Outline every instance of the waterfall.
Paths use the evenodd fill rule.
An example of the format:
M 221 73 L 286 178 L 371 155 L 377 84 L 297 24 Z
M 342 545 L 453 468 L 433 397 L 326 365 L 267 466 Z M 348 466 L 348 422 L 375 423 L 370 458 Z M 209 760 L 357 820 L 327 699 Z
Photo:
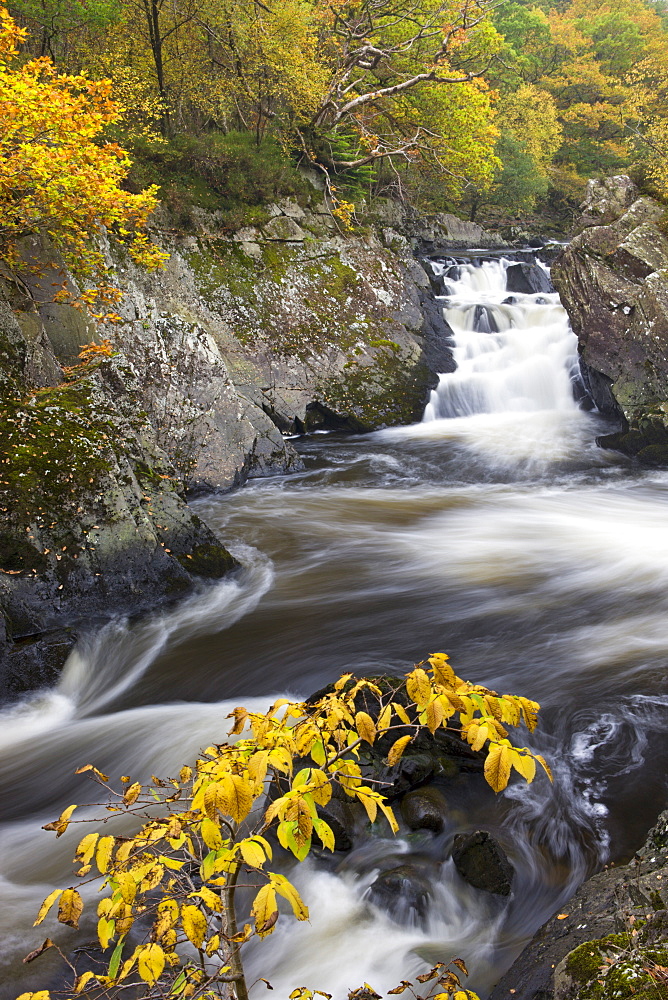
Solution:
M 571 374 L 577 367 L 577 342 L 556 292 L 509 293 L 507 285 L 508 267 L 517 265 L 506 259 L 450 265 L 440 262 L 431 263 L 435 277 L 442 277 L 447 294 L 439 296 L 445 318 L 453 331 L 453 355 L 457 365 L 456 371 L 441 375 L 437 388 L 433 390 L 423 418 L 425 422 L 484 413 L 499 414 L 533 411 L 557 411 L 568 413 L 576 410 Z

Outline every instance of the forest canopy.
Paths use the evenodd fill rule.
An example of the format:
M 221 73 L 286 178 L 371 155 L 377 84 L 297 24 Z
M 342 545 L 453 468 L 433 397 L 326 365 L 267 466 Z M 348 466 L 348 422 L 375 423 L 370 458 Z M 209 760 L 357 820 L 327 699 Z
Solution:
M 8 12 L 26 32 L 19 40 L 24 64 L 65 77 L 110 80 L 119 112 L 108 121 L 104 137 L 127 147 L 139 165 L 128 186 L 136 193 L 153 180 L 163 185 L 179 172 L 200 198 L 202 183 L 234 200 L 234 176 L 246 176 L 260 201 L 299 164 L 310 164 L 328 184 L 355 200 L 387 194 L 407 198 L 421 208 L 467 210 L 474 216 L 481 205 L 508 212 L 531 211 L 538 202 L 553 208 L 579 202 L 586 177 L 628 171 L 660 198 L 668 193 L 667 159 L 668 15 L 664 0 L 569 0 L 179 0 L 12 0 Z M 236 199 L 252 204 L 252 190 Z

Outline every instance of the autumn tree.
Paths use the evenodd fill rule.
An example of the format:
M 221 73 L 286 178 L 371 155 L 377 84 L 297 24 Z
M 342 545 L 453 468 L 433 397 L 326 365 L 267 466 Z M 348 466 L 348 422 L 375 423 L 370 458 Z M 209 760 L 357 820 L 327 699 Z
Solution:
M 103 894 L 97 904 L 97 936 L 107 956 L 103 967 L 81 971 L 71 965 L 72 983 L 63 991 L 26 993 L 18 1000 L 54 1000 L 58 996 L 88 996 L 110 1000 L 124 995 L 179 998 L 231 996 L 247 1000 L 248 987 L 244 956 L 248 941 L 271 934 L 280 918 L 279 897 L 298 920 L 308 919 L 308 908 L 285 873 L 277 871 L 272 858 L 279 847 L 300 862 L 315 846 L 333 852 L 336 841 L 326 813 L 334 788 L 363 808 L 371 825 L 380 820 L 396 833 L 399 827 L 382 789 L 420 731 L 446 732 L 484 754 L 484 776 L 495 792 L 506 787 L 513 771 L 531 783 L 538 763 L 550 774 L 544 759 L 527 748 L 511 745 L 506 726 L 535 728 L 539 705 L 525 698 L 496 693 L 457 677 L 445 654 L 436 653 L 404 678 L 371 680 L 344 675 L 325 694 L 308 703 L 280 699 L 265 713 L 234 709 L 230 741 L 211 744 L 193 767 L 185 764 L 178 777 L 152 778 L 148 787 L 126 775 L 121 789 L 109 791 L 103 829 L 86 832 L 76 848 L 77 878 L 84 887 L 98 886 Z M 457 959 L 418 978 L 434 984 L 428 995 L 436 1000 L 478 1000 L 459 983 L 465 964 Z M 58 922 L 77 929 L 84 910 L 84 890 L 71 886 L 48 894 L 35 921 L 39 925 L 56 904 Z M 74 804 L 45 828 L 62 837 L 76 821 Z M 108 777 L 87 764 L 79 772 L 89 771 L 107 791 Z M 314 990 L 304 987 L 292 993 L 293 1000 L 313 1000 Z M 245 911 L 238 901 L 241 887 L 251 891 L 251 903 Z M 49 938 L 28 957 L 31 961 L 55 944 Z M 123 817 L 123 826 L 114 834 L 113 816 Z M 139 832 L 128 834 L 128 819 L 134 819 Z M 412 983 L 403 983 L 394 993 L 412 989 Z M 372 755 L 382 768 L 369 766 Z
M 122 148 L 104 141 L 104 129 L 118 118 L 119 106 L 113 101 L 109 82 L 58 74 L 47 58 L 18 62 L 16 49 L 25 36 L 4 8 L 0 8 L 0 251 L 10 263 L 17 261 L 19 240 L 37 234 L 44 236 L 76 278 L 96 284 L 96 290 L 84 294 L 85 301 L 94 302 L 97 293 L 108 294 L 108 274 L 103 253 L 96 243 L 104 226 L 128 251 L 134 260 L 152 268 L 159 265 L 165 256 L 150 243 L 146 231 L 147 216 L 156 205 L 156 189 L 149 189 L 139 194 L 128 194 L 120 186 L 130 163 Z

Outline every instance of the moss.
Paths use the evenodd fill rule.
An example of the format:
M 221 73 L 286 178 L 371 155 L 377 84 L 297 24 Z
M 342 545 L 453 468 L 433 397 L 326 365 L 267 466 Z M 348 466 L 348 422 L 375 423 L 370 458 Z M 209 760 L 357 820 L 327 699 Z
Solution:
M 29 519 L 58 514 L 63 505 L 79 502 L 82 496 L 94 492 L 99 477 L 109 470 L 112 458 L 110 444 L 114 430 L 108 415 L 101 411 L 93 396 L 93 383 L 85 377 L 76 383 L 38 392 L 26 400 L 11 398 L 3 400 L 0 433 L 0 487 L 7 514 L 13 509 Z
M 430 375 L 424 363 L 413 364 L 394 344 L 387 346 L 383 345 L 376 349 L 373 365 L 366 365 L 349 362 L 343 374 L 337 379 L 332 379 L 319 387 L 324 401 L 331 408 L 353 414 L 363 429 L 371 429 L 386 425 L 410 423 L 419 418 L 423 408 L 423 399 L 427 389 Z
M 566 961 L 566 971 L 575 983 L 577 1000 L 641 1000 L 645 998 L 653 1000 L 665 995 L 650 971 L 656 964 L 665 967 L 668 963 L 668 949 L 661 946 L 657 947 L 644 942 L 642 927 L 634 933 L 611 934 L 601 939 L 585 943 L 571 952 Z
M 189 572 L 208 579 L 219 579 L 238 565 L 236 561 L 224 547 L 213 543 L 197 545 L 190 554 L 177 556 L 179 563 Z

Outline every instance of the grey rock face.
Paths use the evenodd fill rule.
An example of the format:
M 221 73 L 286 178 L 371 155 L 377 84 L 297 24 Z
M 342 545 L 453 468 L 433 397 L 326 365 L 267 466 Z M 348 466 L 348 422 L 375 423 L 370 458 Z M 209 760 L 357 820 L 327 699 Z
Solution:
M 0 387 L 5 417 L 0 432 L 3 453 L 14 456 L 17 439 L 25 442 L 21 454 L 32 448 L 21 470 L 9 464 L 0 491 L 3 520 L 0 541 L 0 698 L 7 699 L 55 680 L 80 631 L 103 622 L 113 614 L 138 613 L 184 595 L 207 580 L 220 578 L 237 565 L 216 536 L 188 509 L 172 465 L 157 444 L 151 426 L 143 415 L 137 378 L 119 359 L 106 359 L 80 370 L 72 383 L 67 385 L 37 308 L 29 306 L 29 297 L 17 298 L 12 283 L 4 281 L 0 291 Z M 25 328 L 42 331 L 29 342 L 22 333 Z M 36 365 L 33 343 L 39 343 L 42 357 Z
M 524 1000 L 576 1000 L 582 987 L 568 972 L 568 956 L 587 942 L 594 942 L 635 925 L 640 927 L 650 914 L 649 931 L 653 927 L 664 948 L 667 935 L 665 920 L 660 919 L 668 903 L 668 812 L 663 812 L 634 860 L 627 865 L 603 871 L 586 881 L 564 907 L 567 917 L 560 920 L 556 915 L 544 924 L 492 992 L 490 1000 L 509 1000 L 511 990 Z
M 587 184 L 584 200 L 580 207 L 583 214 L 581 226 L 594 225 L 605 225 L 615 220 L 629 208 L 638 197 L 639 192 L 635 184 L 626 175 L 617 175 L 612 177 L 600 179 L 590 179 Z
M 487 831 L 477 831 L 470 834 L 459 835 L 455 837 L 452 855 L 454 864 L 462 878 L 475 888 L 499 895 L 508 896 L 511 891 L 514 874 L 514 869 L 500 844 Z
M 619 218 L 607 225 L 589 226 L 574 239 L 553 267 L 552 276 L 578 337 L 584 377 L 599 408 L 606 413 L 617 413 L 624 421 L 624 429 L 651 430 L 652 440 L 646 441 L 652 452 L 644 456 L 642 447 L 635 450 L 640 460 L 657 461 L 657 447 L 666 447 L 664 459 L 668 461 L 668 437 L 665 433 L 668 391 L 668 240 L 659 225 L 666 210 L 650 198 L 638 198 Z M 617 196 L 610 198 L 610 211 L 627 199 L 632 188 L 622 183 Z M 628 450 L 617 436 L 602 440 L 603 445 Z M 601 217 L 609 218 L 600 201 Z

